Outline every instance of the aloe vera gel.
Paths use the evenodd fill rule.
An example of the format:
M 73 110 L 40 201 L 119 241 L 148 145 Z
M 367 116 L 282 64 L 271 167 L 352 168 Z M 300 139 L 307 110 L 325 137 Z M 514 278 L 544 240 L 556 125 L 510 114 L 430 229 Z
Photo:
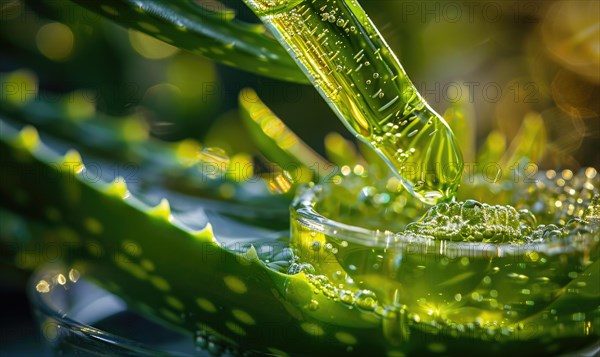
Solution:
M 315 86 L 350 131 L 376 151 L 399 177 L 404 187 L 423 202 L 433 204 L 452 197 L 458 188 L 461 178 L 463 165 L 461 153 L 451 130 L 441 116 L 427 105 L 407 76 L 396 57 L 358 3 L 352 0 L 244 0 L 270 29 L 311 79 Z
M 530 355 L 534 345 L 544 355 L 555 355 L 562 349 L 573 349 L 595 339 L 600 323 L 598 304 L 598 251 L 597 199 L 590 198 L 597 192 L 598 180 L 595 169 L 587 169 L 567 180 L 538 176 L 538 196 L 534 200 L 526 194 L 535 186 L 503 182 L 511 192 L 511 203 L 519 207 L 550 207 L 560 197 L 566 200 L 577 197 L 574 202 L 553 212 L 555 219 L 538 214 L 539 221 L 530 210 L 504 205 L 490 205 L 473 200 L 438 204 L 428 209 L 422 220 L 414 222 L 414 212 L 420 204 L 414 202 L 404 206 L 402 211 L 387 217 L 383 214 L 372 215 L 373 211 L 385 212 L 393 209 L 405 193 L 396 194 L 386 191 L 385 185 L 369 186 L 370 196 L 388 196 L 387 200 L 373 199 L 365 205 L 365 186 L 376 180 L 351 174 L 344 176 L 341 183 L 327 183 L 308 188 L 297 196 L 291 212 L 291 240 L 300 266 L 318 289 L 352 308 L 371 312 L 381 319 L 380 332 L 370 334 L 384 337 L 387 353 L 400 352 L 404 355 L 462 355 L 466 345 L 494 354 L 505 355 L 507 351 Z M 552 222 L 567 222 L 560 226 Z

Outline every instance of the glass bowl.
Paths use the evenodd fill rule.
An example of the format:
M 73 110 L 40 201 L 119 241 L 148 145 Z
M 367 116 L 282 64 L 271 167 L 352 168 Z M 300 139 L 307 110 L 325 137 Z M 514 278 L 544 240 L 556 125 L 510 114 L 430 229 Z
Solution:
M 597 229 L 584 230 L 562 237 L 524 243 L 492 243 L 440 240 L 400 229 L 395 233 L 388 227 L 402 227 L 406 222 L 390 222 L 383 217 L 395 199 L 394 194 L 373 199 L 382 192 L 370 186 L 365 193 L 364 180 L 350 177 L 321 185 L 307 186 L 298 194 L 291 208 L 291 243 L 298 261 L 305 265 L 302 269 L 315 280 L 325 280 L 336 286 L 340 299 L 359 308 L 371 310 L 382 318 L 382 333 L 392 349 L 411 344 L 411 349 L 451 355 L 464 353 L 466 347 L 490 354 L 541 355 L 571 354 L 592 356 L 600 353 L 600 238 Z M 424 207 L 404 206 L 414 218 L 416 212 L 425 212 Z M 402 221 L 402 211 L 393 215 Z M 371 195 L 370 203 L 365 205 L 365 197 Z M 375 208 L 377 201 L 385 203 Z M 372 214 L 380 209 L 381 215 Z
M 88 281 L 73 269 L 69 270 L 56 266 L 47 266 L 37 271 L 30 280 L 28 293 L 42 336 L 54 355 L 75 355 L 98 356 L 114 355 L 139 356 L 209 356 L 207 352 L 195 348 L 193 335 L 180 331 L 176 331 L 144 317 L 128 308 L 123 300 Z

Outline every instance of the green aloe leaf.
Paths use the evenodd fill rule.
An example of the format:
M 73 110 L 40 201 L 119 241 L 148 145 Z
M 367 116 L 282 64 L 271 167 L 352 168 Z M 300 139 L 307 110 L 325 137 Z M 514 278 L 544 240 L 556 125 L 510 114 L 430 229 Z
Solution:
M 364 160 L 357 151 L 356 145 L 352 142 L 344 138 L 343 136 L 336 132 L 330 132 L 325 138 L 325 148 L 327 156 L 332 162 L 341 167 L 345 165 L 352 166 L 359 163 L 364 164 Z
M 289 275 L 270 270 L 260 259 L 253 243 L 246 251 L 226 249 L 225 238 L 214 234 L 210 222 L 199 229 L 189 226 L 179 218 L 186 216 L 164 198 L 154 207 L 147 204 L 147 197 L 143 193 L 130 191 L 130 186 L 118 179 L 112 182 L 92 181 L 86 178 L 87 168 L 78 153 L 72 150 L 61 156 L 39 139 L 36 129 L 29 125 L 19 130 L 0 120 L 0 149 L 8 174 L 0 183 L 0 195 L 2 199 L 0 239 L 1 259 L 12 259 L 21 269 L 33 269 L 41 262 L 36 255 L 28 255 L 27 243 L 53 244 L 65 248 L 65 261 L 84 276 L 109 290 L 126 298 L 133 308 L 161 320 L 174 328 L 192 333 L 198 331 L 207 332 L 221 343 L 247 350 L 273 351 L 292 350 L 304 355 L 323 353 L 338 355 L 357 342 L 356 353 L 360 355 L 372 351 L 383 354 L 384 338 L 377 334 L 380 322 L 371 312 L 354 309 L 313 290 L 309 277 L 304 273 Z M 1 245 L 21 230 L 23 245 Z M 22 180 L 17 176 L 18 169 L 41 174 L 25 175 Z M 277 335 L 281 329 L 301 338 L 290 340 L 287 334 Z M 71 171 L 63 169 L 65 163 L 81 169 Z M 20 195 L 20 184 L 33 189 Z M 322 340 L 325 334 L 339 337 L 334 340 Z M 247 231 L 248 242 L 259 241 Z M 321 307 L 317 310 L 308 308 L 309 303 Z M 33 181 L 41 181 L 34 189 Z M 23 225 L 25 219 L 33 224 Z
M 472 104 L 464 100 L 454 103 L 446 110 L 443 116 L 450 126 L 462 150 L 464 161 L 471 164 L 474 160 L 476 155 L 476 126 L 474 109 Z
M 239 98 L 241 117 L 250 134 L 261 151 L 268 159 L 273 161 L 284 169 L 295 171 L 296 181 L 307 182 L 314 177 L 318 179 L 330 172 L 332 165 L 312 149 L 292 131 L 259 99 L 255 91 L 251 89 L 245 89 L 240 94 Z
M 506 150 L 506 138 L 500 131 L 494 130 L 486 137 L 485 141 L 478 151 L 476 163 L 483 165 L 491 164 L 495 164 L 499 163 Z M 476 171 L 480 171 L 482 169 L 477 167 Z
M 138 30 L 165 42 L 220 63 L 277 79 L 301 83 L 309 83 L 307 79 L 283 48 L 273 39 L 268 36 L 264 26 L 235 20 L 235 13 L 218 2 L 178 1 L 150 0 L 117 0 L 109 1 L 71 0 L 125 27 Z
M 518 167 L 514 165 L 525 166 L 538 163 L 543 157 L 545 153 L 547 141 L 547 135 L 545 126 L 542 116 L 536 113 L 528 113 L 525 117 L 519 131 L 502 159 L 502 163 L 503 167 L 509 169 L 513 168 L 523 170 L 525 167 Z

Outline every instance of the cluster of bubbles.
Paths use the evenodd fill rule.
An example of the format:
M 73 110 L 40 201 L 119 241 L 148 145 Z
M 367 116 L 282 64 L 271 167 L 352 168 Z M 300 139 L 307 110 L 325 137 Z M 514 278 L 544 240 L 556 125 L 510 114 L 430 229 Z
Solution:
M 440 240 L 495 243 L 525 243 L 545 240 L 553 238 L 562 238 L 574 232 L 585 234 L 590 232 L 594 229 L 584 219 L 577 217 L 570 219 L 565 226 L 561 227 L 555 224 L 537 225 L 535 215 L 527 209 L 521 209 L 517 211 L 514 207 L 507 205 L 490 205 L 473 200 L 461 202 L 441 203 L 431 208 L 421 220 L 407 225 L 406 231 L 417 233 Z
M 349 308 L 357 308 L 363 311 L 374 311 L 379 306 L 376 294 L 372 291 L 367 289 L 360 289 L 356 291 L 345 289 L 344 284 L 336 284 L 330 281 L 328 277 L 324 275 L 312 274 L 306 274 L 308 280 L 313 288 L 315 294 L 321 294 L 335 301 L 341 302 Z M 314 310 L 318 309 L 318 302 L 312 299 L 308 305 L 309 309 Z M 310 269 L 307 271 L 314 271 L 314 268 Z
M 330 23 L 335 23 L 337 27 L 344 28 L 344 33 L 355 33 L 356 31 L 356 27 L 354 26 L 347 26 L 349 21 L 337 16 L 336 13 L 337 12 L 334 8 L 334 10 L 328 11 L 324 11 L 320 13 L 321 19 L 322 21 L 326 21 Z
M 500 204 L 489 204 L 467 199 L 461 202 L 441 203 L 430 208 L 411 198 L 394 177 L 374 179 L 372 172 L 349 167 L 342 167 L 340 176 L 334 184 L 324 185 L 319 192 L 321 197 L 316 207 L 317 211 L 340 222 L 375 229 L 383 227 L 391 231 L 422 235 L 441 240 L 498 243 L 528 243 L 592 232 L 600 219 L 599 209 L 600 201 L 598 189 L 600 176 L 594 168 L 587 168 L 576 174 L 568 170 L 560 172 L 548 171 L 537 176 L 534 182 L 527 184 L 508 181 L 493 184 L 478 181 L 463 188 L 462 197 L 501 197 L 501 201 L 510 201 L 512 205 Z M 415 222 L 415 217 L 423 218 Z
M 406 227 L 406 231 L 417 233 L 442 240 L 488 242 L 500 243 L 509 242 L 522 242 L 524 233 L 532 230 L 536 219 L 529 211 L 525 210 L 518 212 L 514 207 L 497 205 L 493 206 L 473 200 L 462 202 L 441 203 L 431 208 L 420 221 L 411 223 Z

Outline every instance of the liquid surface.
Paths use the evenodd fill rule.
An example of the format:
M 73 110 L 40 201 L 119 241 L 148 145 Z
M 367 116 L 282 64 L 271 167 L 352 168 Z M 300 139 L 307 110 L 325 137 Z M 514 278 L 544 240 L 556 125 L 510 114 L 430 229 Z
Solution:
M 442 117 L 429 107 L 407 76 L 396 57 L 357 2 L 350 0 L 244 0 L 270 29 L 311 79 L 313 83 L 347 128 L 379 154 L 401 180 L 404 187 L 416 197 L 427 204 L 433 204 L 453 197 L 461 180 L 463 163 L 461 154 L 452 132 Z

